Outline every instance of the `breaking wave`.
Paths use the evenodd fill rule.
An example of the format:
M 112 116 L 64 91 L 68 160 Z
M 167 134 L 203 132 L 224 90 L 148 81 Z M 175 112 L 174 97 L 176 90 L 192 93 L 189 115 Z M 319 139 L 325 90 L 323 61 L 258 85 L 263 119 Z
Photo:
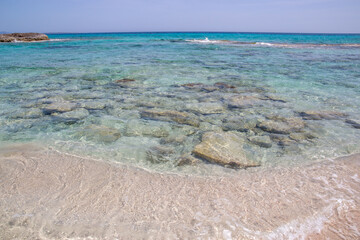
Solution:
M 360 48 L 360 43 L 338 44 L 329 44 L 317 43 L 319 44 L 313 43 L 281 43 L 259 42 L 243 42 L 239 41 L 223 40 L 210 40 L 206 37 L 205 39 L 193 39 L 185 40 L 185 42 L 195 43 L 200 44 L 216 44 L 237 45 L 251 45 L 269 47 L 273 47 L 294 48 L 305 48 L 326 47 L 343 47 L 356 48 Z

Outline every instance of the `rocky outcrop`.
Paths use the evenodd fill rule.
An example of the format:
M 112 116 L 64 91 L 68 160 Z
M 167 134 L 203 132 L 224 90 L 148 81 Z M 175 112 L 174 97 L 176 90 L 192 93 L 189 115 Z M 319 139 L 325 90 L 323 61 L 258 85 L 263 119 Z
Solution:
M 23 42 L 27 42 L 40 41 L 49 40 L 48 36 L 44 34 L 38 33 L 13 33 L 9 34 L 0 34 L 0 42 L 19 42 L 19 41 Z
M 236 168 L 240 168 L 255 167 L 260 165 L 260 164 L 248 158 L 245 153 L 243 149 L 243 145 L 244 141 L 240 137 L 233 133 L 229 132 L 206 132 L 202 137 L 202 142 L 196 146 L 193 150 L 193 154 L 197 157 L 202 158 L 210 162 L 222 165 L 228 167 Z

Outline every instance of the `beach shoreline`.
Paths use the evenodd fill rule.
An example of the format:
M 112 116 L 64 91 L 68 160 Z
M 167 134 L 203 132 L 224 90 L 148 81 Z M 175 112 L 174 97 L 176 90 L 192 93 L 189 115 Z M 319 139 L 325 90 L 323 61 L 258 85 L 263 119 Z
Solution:
M 336 159 L 296 167 L 258 168 L 246 170 L 239 170 L 237 175 L 220 177 L 183 175 L 151 172 L 122 164 L 99 161 L 70 155 L 29 144 L 4 147 L 0 152 L 1 199 L 0 226 L 0 235 L 2 239 L 22 239 L 26 238 L 55 239 L 160 239 L 191 239 L 195 238 L 226 239 L 307 239 L 355 239 L 359 238 L 360 202 L 360 153 Z

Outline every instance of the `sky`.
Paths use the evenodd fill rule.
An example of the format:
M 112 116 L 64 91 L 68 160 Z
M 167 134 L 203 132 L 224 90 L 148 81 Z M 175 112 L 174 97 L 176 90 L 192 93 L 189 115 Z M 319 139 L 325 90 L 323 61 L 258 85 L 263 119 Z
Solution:
M 310 33 L 360 33 L 360 0 L 0 0 L 0 32 L 42 32 L 46 33 L 57 32 L 134 32 L 169 31 L 202 31 L 247 32 L 287 32 Z

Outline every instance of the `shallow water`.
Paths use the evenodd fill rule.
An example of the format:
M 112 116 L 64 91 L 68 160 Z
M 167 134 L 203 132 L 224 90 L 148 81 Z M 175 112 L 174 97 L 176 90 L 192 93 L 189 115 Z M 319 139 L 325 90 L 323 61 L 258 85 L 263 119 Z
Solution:
M 204 174 L 233 173 L 233 170 L 202 162 L 194 166 L 177 166 L 180 156 L 191 152 L 200 141 L 203 132 L 227 130 L 223 127 L 229 118 L 238 117 L 257 124 L 270 119 L 281 123 L 280 117 L 301 119 L 305 126 L 299 131 L 303 134 L 300 139 L 289 138 L 290 134 L 281 134 L 282 141 L 278 141 L 276 136 L 257 127 L 234 131 L 245 141 L 244 150 L 263 166 L 294 165 L 360 152 L 360 132 L 345 120 L 360 121 L 360 35 L 317 35 L 206 33 L 157 33 L 135 34 L 59 34 L 49 35 L 54 41 L 34 43 L 20 43 L 0 44 L 0 143 L 36 141 L 58 150 L 110 161 L 117 161 L 159 171 L 168 171 Z M 144 117 L 140 114 L 148 109 L 172 110 L 188 113 L 199 125 L 195 126 L 171 121 L 155 120 Z M 79 111 L 70 117 L 43 111 L 50 103 L 73 103 Z M 299 112 L 308 110 L 337 112 L 338 116 L 330 119 L 311 120 L 302 118 Z M 228 99 L 238 95 L 255 97 L 256 101 L 243 108 L 231 108 Z M 263 148 L 248 140 L 253 136 L 272 136 L 271 148 Z M 214 103 L 222 107 L 220 113 L 203 113 L 207 108 L 198 110 L 199 103 Z M 213 87 L 218 82 L 229 84 L 235 88 Z M 122 78 L 136 79 L 134 82 L 115 83 Z M 188 83 L 200 83 L 204 85 L 182 86 Z
M 236 175 L 211 177 L 150 172 L 120 164 L 110 164 L 43 149 L 36 145 L 19 144 L 0 148 L 0 194 L 0 235 L 2 239 L 267 239 L 360 239 L 360 191 L 359 178 L 360 158 L 359 154 L 329 161 L 324 161 L 314 164 L 304 164 L 298 167 L 255 168 L 238 171 Z

